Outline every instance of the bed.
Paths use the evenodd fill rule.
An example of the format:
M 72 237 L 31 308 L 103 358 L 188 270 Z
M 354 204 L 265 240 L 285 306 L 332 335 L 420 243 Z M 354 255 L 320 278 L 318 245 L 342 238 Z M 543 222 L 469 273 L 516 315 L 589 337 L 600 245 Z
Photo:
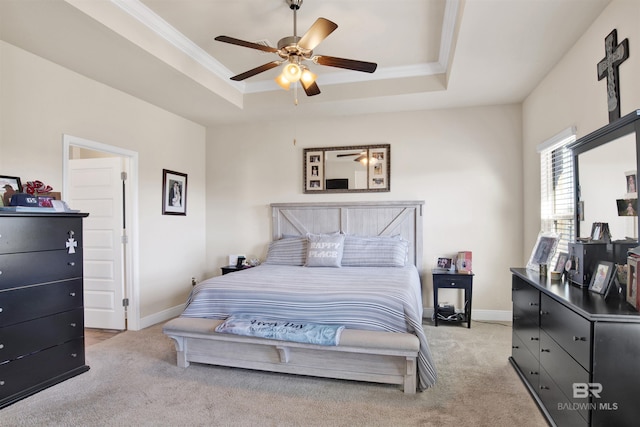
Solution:
M 304 203 L 271 205 L 273 237 L 265 262 L 260 266 L 205 280 L 193 289 L 182 315 L 164 325 L 164 332 L 175 341 L 179 365 L 185 367 L 194 362 L 335 378 L 402 384 L 406 393 L 424 390 L 435 384 L 437 376 L 422 325 L 422 301 L 420 279 L 422 252 L 422 202 L 403 202 Z M 232 318 L 249 314 L 259 319 L 276 319 L 315 325 L 334 325 L 344 329 L 337 345 L 323 345 L 270 338 L 245 336 L 215 332 Z

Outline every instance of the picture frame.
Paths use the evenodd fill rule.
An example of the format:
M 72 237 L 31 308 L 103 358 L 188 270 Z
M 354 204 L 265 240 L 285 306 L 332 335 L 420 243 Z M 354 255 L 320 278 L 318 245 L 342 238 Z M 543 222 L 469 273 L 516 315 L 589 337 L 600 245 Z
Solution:
M 187 174 L 176 172 L 171 170 L 163 169 L 162 188 L 162 215 L 179 215 L 186 216 L 187 190 Z
M 59 192 L 50 192 L 46 193 L 38 194 L 37 198 L 39 207 L 53 207 L 52 200 L 61 200 L 61 193 Z
M 615 272 L 615 268 L 613 263 L 608 261 L 597 261 L 589 286 L 589 291 L 602 295 L 606 294 L 611 282 Z
M 569 254 L 564 252 L 559 252 L 558 255 L 555 267 L 552 271 L 559 272 L 564 272 L 565 270 L 566 262 L 567 262 L 569 258 Z
M 559 237 L 556 233 L 540 232 L 538 236 L 526 267 L 526 269 L 538 272 L 540 264 L 549 264 L 555 254 L 556 249 L 559 241 Z
M 637 272 L 638 262 L 639 258 L 630 255 L 627 259 L 627 274 L 626 297 L 626 301 L 636 310 L 640 309 L 639 299 L 639 293 Z
M 618 216 L 638 216 L 637 207 L 637 203 L 638 201 L 636 197 L 635 199 L 616 199 L 617 206 Z
M 15 193 L 21 193 L 23 189 L 20 178 L 13 176 L 0 175 L 0 206 L 9 206 L 11 196 Z
M 437 268 L 442 269 L 450 270 L 453 264 L 453 260 L 452 258 L 440 257 L 437 261 Z
M 635 170 L 631 171 L 625 171 L 625 178 L 626 190 L 625 199 L 637 198 L 637 174 Z
M 590 239 L 593 241 L 610 241 L 611 236 L 608 223 L 594 222 L 592 225 L 592 231 L 591 229 Z
M 311 192 L 320 191 L 324 191 L 324 156 L 322 151 L 305 151 L 306 164 L 308 167 L 305 168 L 305 190 Z

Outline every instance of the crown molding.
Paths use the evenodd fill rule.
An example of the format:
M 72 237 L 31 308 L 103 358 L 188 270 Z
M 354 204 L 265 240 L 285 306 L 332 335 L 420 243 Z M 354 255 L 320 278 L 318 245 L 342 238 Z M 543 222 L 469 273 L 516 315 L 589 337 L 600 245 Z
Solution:
M 139 0 L 109 0 L 115 5 L 192 59 L 218 77 L 227 81 L 230 86 L 243 93 L 255 93 L 269 91 L 278 89 L 278 85 L 270 81 L 250 82 L 235 82 L 228 79 L 234 74 L 221 63 L 168 23 Z M 438 61 L 407 66 L 379 68 L 372 74 L 355 73 L 347 71 L 338 71 L 322 75 L 323 85 L 331 85 L 367 81 L 373 81 L 427 76 L 446 73 L 448 68 L 453 43 L 455 36 L 456 21 L 461 0 L 446 0 L 442 29 L 439 56 Z

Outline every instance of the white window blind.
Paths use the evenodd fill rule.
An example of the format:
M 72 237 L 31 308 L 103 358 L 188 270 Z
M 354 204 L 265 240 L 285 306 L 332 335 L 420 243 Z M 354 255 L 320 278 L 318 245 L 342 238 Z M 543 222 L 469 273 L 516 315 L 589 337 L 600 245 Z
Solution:
M 575 223 L 574 208 L 575 198 L 573 160 L 572 152 L 566 146 L 576 140 L 575 128 L 569 128 L 538 146 L 541 162 L 541 227 L 543 232 L 556 233 L 560 237 L 556 253 L 549 267 L 554 269 L 558 252 L 568 253 L 568 243 L 575 239 Z

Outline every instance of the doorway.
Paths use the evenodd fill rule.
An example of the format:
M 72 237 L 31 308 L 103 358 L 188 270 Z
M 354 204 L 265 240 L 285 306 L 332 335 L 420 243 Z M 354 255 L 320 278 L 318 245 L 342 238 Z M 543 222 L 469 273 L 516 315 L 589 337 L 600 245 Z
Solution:
M 139 330 L 139 293 L 137 272 L 138 212 L 137 198 L 138 190 L 138 154 L 132 151 L 68 135 L 63 135 L 63 198 L 73 208 L 90 214 L 83 223 L 85 302 L 85 326 L 89 328 L 117 330 Z

